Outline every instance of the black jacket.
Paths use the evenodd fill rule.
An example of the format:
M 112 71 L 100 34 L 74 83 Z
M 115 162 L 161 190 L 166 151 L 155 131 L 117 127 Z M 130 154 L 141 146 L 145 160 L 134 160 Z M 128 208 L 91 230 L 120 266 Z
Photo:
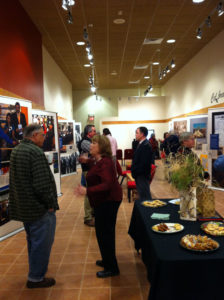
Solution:
M 139 144 L 134 154 L 131 170 L 133 178 L 135 178 L 140 175 L 142 175 L 149 179 L 150 179 L 151 168 L 152 158 L 152 149 L 150 144 L 148 140 L 146 139 L 140 144 Z

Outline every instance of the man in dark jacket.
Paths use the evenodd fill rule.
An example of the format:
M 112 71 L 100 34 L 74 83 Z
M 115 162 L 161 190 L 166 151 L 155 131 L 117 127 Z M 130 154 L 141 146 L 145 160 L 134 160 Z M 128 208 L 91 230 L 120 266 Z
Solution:
M 20 110 L 20 104 L 21 103 L 17 102 L 15 104 L 15 112 L 11 114 L 11 124 L 14 126 L 15 130 L 15 135 L 16 139 L 21 140 L 22 140 L 23 136 L 23 131 L 26 126 L 27 125 L 25 116 Z
M 149 185 L 150 175 L 151 171 L 152 155 L 152 150 L 151 146 L 149 142 L 146 138 L 148 134 L 148 131 L 146 127 L 139 127 L 136 131 L 136 140 L 140 142 L 134 154 L 134 156 L 131 169 L 132 175 L 136 182 L 136 185 L 140 200 L 147 200 L 151 199 L 151 195 Z
M 29 263 L 29 271 L 27 285 L 28 288 L 38 288 L 49 287 L 55 284 L 54 278 L 45 278 L 48 266 L 51 249 L 54 239 L 56 223 L 55 211 L 59 209 L 57 199 L 57 194 L 56 187 L 53 175 L 49 167 L 48 162 L 42 149 L 45 135 L 41 126 L 37 124 L 31 124 L 24 129 L 24 138 L 18 146 L 12 150 L 10 161 L 10 188 L 9 201 L 10 219 L 17 220 L 23 222 L 27 236 L 27 240 Z

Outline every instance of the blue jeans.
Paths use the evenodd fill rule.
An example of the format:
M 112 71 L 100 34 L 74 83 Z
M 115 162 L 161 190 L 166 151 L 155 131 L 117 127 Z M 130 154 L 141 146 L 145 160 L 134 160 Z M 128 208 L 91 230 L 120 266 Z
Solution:
M 52 246 L 54 239 L 56 224 L 56 217 L 55 212 L 47 212 L 42 218 L 36 221 L 32 222 L 28 222 L 24 223 L 24 227 L 26 231 L 27 237 L 27 241 L 29 264 L 29 269 L 28 280 L 35 282 L 42 281 L 47 271 L 48 267 L 49 259 Z

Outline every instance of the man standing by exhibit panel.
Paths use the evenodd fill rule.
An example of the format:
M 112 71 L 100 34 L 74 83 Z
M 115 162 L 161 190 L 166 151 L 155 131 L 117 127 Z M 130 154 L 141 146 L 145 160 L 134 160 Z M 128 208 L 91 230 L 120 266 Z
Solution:
M 57 195 L 56 186 L 53 175 L 48 164 L 48 162 L 42 149 L 45 135 L 41 126 L 37 124 L 31 124 L 24 129 L 24 138 L 18 146 L 12 150 L 10 161 L 10 188 L 9 201 L 10 219 L 17 220 L 23 222 L 27 237 L 27 241 L 29 265 L 29 270 L 27 284 L 27 288 L 38 288 L 49 287 L 55 284 L 54 278 L 46 278 L 45 275 L 47 271 L 51 249 L 54 239 L 56 223 L 55 211 L 59 208 L 57 200 Z
M 149 142 L 146 138 L 148 134 L 148 129 L 145 127 L 139 127 L 136 131 L 136 139 L 139 143 L 135 152 L 134 153 L 131 170 L 133 178 L 135 179 L 136 183 L 137 190 L 139 195 L 139 199 L 143 200 L 147 200 L 151 199 L 151 196 L 149 184 L 151 170 L 152 156 L 152 150 L 151 146 Z
M 84 155 L 89 156 L 90 150 L 90 144 L 91 146 L 93 136 L 96 135 L 96 130 L 94 125 L 86 125 L 84 129 L 84 136 L 81 142 L 81 146 L 80 144 L 81 150 L 81 155 Z M 88 226 L 95 226 L 95 223 L 93 217 L 94 212 L 93 209 L 90 205 L 88 197 L 85 194 L 84 203 L 84 224 Z M 82 176 L 85 178 L 89 169 L 88 170 L 88 166 L 84 163 L 81 164 L 82 170 Z

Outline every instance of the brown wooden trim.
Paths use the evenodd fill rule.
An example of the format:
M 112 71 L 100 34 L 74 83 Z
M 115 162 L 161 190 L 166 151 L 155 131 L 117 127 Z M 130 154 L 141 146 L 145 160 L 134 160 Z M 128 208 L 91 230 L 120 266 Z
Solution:
M 184 118 L 195 115 L 199 115 L 208 114 L 208 109 L 213 108 L 224 107 L 224 103 L 220 103 L 218 104 L 198 110 L 184 114 L 176 116 L 171 118 L 158 120 L 144 120 L 126 121 L 102 121 L 102 125 L 111 125 L 128 124 L 136 124 L 155 123 L 166 123 L 178 118 Z

